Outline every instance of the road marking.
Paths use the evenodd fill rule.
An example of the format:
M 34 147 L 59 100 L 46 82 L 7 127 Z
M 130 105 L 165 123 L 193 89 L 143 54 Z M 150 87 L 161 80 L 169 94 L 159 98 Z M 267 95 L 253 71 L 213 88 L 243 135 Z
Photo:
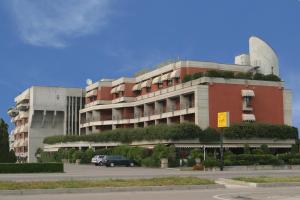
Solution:
M 250 194 L 248 193 L 228 193 L 224 194 L 214 195 L 213 198 L 220 200 L 234 200 L 231 198 L 225 198 L 221 196 L 230 195 L 237 195 Z

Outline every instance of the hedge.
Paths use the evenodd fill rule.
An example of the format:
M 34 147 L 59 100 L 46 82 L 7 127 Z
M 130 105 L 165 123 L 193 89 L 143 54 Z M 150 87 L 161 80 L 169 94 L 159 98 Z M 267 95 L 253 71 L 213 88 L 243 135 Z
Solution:
M 195 139 L 199 138 L 199 134 L 201 134 L 201 130 L 197 125 L 186 123 L 182 123 L 184 124 L 164 125 L 150 126 L 145 128 L 123 129 L 118 129 L 107 131 L 102 132 L 97 134 L 93 134 L 78 136 L 53 136 L 45 138 L 44 141 L 45 144 L 50 144 L 72 142 L 84 141 L 93 142 L 119 142 L 127 144 L 127 143 L 131 143 L 134 141 L 141 141 L 145 140 L 149 141 L 158 140 L 170 140 Z
M 245 73 L 243 72 L 235 73 L 231 71 L 210 70 L 209 70 L 207 72 L 203 73 L 188 74 L 184 76 L 183 81 L 183 82 L 187 82 L 193 80 L 203 77 L 223 78 L 228 79 L 244 79 L 253 80 L 272 81 L 276 81 L 278 82 L 282 80 L 277 76 L 272 74 L 265 75 L 260 73 L 255 73 L 254 75 L 250 72 Z
M 250 123 L 243 123 L 239 124 L 236 124 L 232 125 L 228 128 L 224 129 L 224 137 L 228 139 L 248 139 L 253 138 L 282 139 L 297 139 L 298 137 L 298 130 L 297 128 L 285 125 L 272 125 L 268 124 Z
M 109 131 L 105 131 L 97 134 L 93 134 L 78 136 L 52 136 L 44 139 L 44 144 L 49 144 L 84 141 L 93 142 L 120 142 L 124 144 L 129 144 L 135 141 L 171 140 L 179 140 L 198 139 L 202 142 L 215 142 L 220 140 L 219 133 L 216 129 L 208 128 L 203 131 L 195 124 L 183 123 L 184 124 L 164 125 L 150 126 L 145 128 L 117 129 Z M 267 124 L 245 123 L 240 124 L 235 124 L 228 128 L 224 129 L 224 137 L 227 139 L 248 139 L 252 138 L 283 139 L 298 139 L 298 129 L 296 128 L 285 125 L 271 125 Z
M 64 172 L 64 167 L 62 163 L 25 163 L 19 164 L 3 163 L 5 164 L 0 164 L 0 173 L 49 173 L 60 172 Z

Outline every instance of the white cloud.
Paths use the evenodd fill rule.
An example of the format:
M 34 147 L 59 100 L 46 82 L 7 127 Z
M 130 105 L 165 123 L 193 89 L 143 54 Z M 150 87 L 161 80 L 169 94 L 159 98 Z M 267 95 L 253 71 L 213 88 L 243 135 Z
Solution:
M 109 13 L 109 0 L 10 0 L 12 8 L 21 37 L 26 43 L 38 46 L 63 47 L 67 46 L 67 40 L 93 33 L 100 30 L 107 22 L 107 18 Z

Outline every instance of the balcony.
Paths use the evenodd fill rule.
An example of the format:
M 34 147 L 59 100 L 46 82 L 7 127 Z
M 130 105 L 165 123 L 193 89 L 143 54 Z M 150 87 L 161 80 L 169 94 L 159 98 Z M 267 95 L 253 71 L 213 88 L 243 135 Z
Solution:
M 21 126 L 20 131 L 18 132 L 25 133 L 23 132 L 28 132 L 28 124 Z
M 29 112 L 20 112 L 19 116 L 20 114 L 20 119 L 24 119 L 29 117 Z
M 134 102 L 136 98 L 134 97 L 119 97 L 119 98 L 112 100 L 112 101 L 113 104 L 117 103 L 126 102 Z
M 97 90 L 93 90 L 91 91 L 90 91 L 86 93 L 86 97 L 98 96 L 97 95 Z
M 92 106 L 101 105 L 110 104 L 113 102 L 110 100 L 97 100 L 90 103 L 86 104 L 85 103 L 85 108 L 92 107 Z
M 19 111 L 18 110 L 14 108 L 10 108 L 7 113 L 9 113 L 7 114 L 11 117 L 14 117 L 18 115 Z
M 27 111 L 29 108 L 29 103 L 21 103 L 17 105 L 17 109 L 21 111 Z

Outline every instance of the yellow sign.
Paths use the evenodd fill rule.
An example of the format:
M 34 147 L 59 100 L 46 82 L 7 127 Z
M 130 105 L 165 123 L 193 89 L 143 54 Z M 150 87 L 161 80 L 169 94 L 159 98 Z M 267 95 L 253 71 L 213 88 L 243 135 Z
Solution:
M 222 128 L 229 127 L 230 125 L 230 121 L 229 112 L 219 112 L 218 115 L 218 128 Z

